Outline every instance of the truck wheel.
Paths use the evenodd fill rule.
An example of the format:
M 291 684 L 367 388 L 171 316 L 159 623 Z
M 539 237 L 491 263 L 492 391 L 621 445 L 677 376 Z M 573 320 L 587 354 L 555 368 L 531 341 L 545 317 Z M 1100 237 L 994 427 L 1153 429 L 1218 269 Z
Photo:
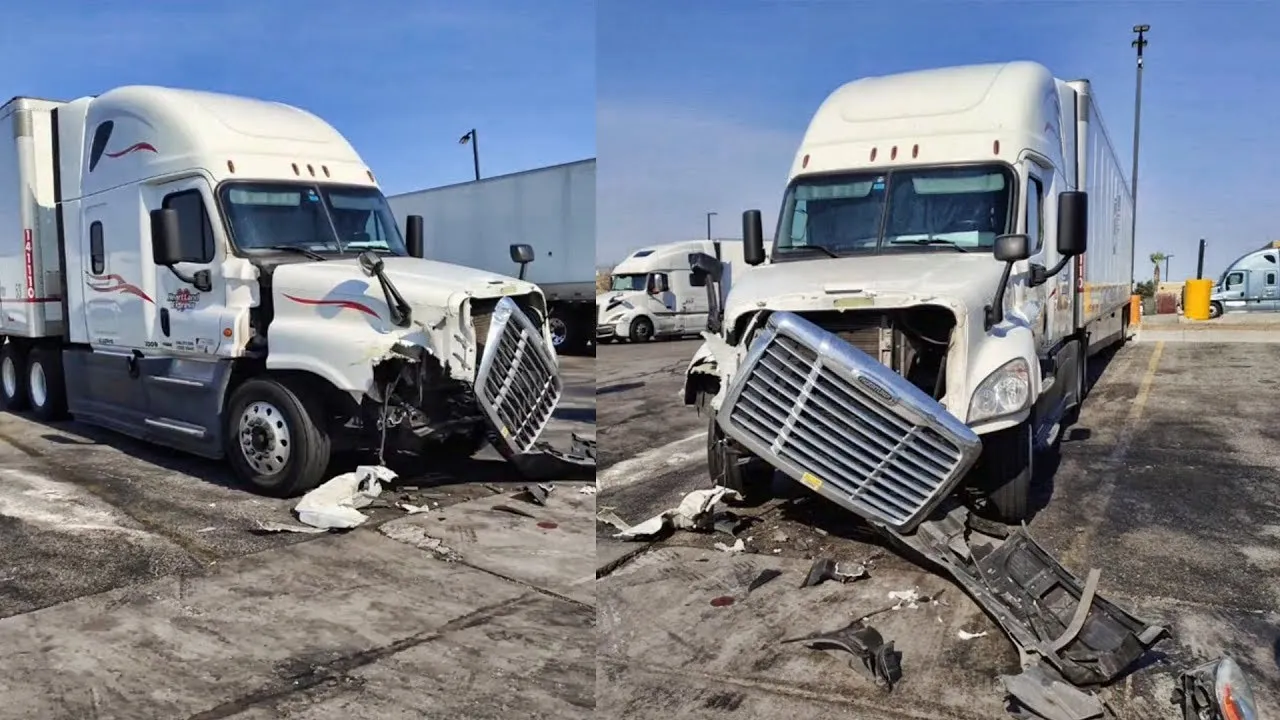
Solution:
M 634 319 L 631 325 L 630 332 L 630 338 L 632 342 L 648 342 L 654 337 L 654 327 L 652 322 L 646 317 L 641 316 Z
M 580 332 L 575 318 L 561 306 L 552 307 L 548 320 L 548 325 L 553 346 L 558 354 L 578 348 Z
M 28 361 L 26 379 L 28 397 L 33 414 L 42 421 L 53 421 L 65 417 L 67 408 L 66 390 L 60 352 L 56 349 L 36 347 L 32 350 Z
M 29 406 L 29 397 L 27 392 L 26 373 L 26 353 L 11 341 L 0 347 L 0 403 L 6 411 L 19 411 L 26 410 Z
M 985 513 L 994 519 L 1009 524 L 1018 524 L 1029 519 L 1029 493 L 1034 476 L 1034 442 L 1032 421 L 1028 420 L 1020 425 L 982 436 L 983 450 L 975 471 L 977 475 L 977 486 L 985 500 Z
M 743 454 L 734 448 L 716 421 L 714 415 L 710 415 L 707 437 L 707 455 L 709 472 L 715 484 L 739 492 L 746 504 L 758 504 L 772 497 L 773 468 L 763 461 L 755 457 L 744 458 Z
M 1223 314 L 1223 308 L 1220 302 L 1211 302 L 1209 312 L 1210 319 L 1215 319 L 1219 317 Z
M 484 424 L 480 423 L 467 431 L 442 438 L 429 438 L 422 441 L 418 451 L 423 460 L 430 461 L 437 460 L 445 462 L 467 459 L 472 457 L 482 449 L 487 442 L 487 430 Z
M 243 383 L 232 393 L 225 418 L 226 453 L 236 475 L 262 494 L 277 497 L 290 497 L 313 489 L 322 482 L 330 459 L 330 442 L 323 412 L 315 400 L 298 394 L 281 382 L 268 378 L 254 378 Z

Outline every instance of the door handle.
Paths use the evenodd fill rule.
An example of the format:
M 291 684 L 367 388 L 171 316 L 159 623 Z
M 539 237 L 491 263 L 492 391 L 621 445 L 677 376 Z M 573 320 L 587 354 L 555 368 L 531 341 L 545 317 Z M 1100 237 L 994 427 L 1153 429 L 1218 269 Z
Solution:
M 167 338 L 170 334 L 170 314 L 168 308 L 162 308 L 160 312 L 160 321 L 162 333 Z

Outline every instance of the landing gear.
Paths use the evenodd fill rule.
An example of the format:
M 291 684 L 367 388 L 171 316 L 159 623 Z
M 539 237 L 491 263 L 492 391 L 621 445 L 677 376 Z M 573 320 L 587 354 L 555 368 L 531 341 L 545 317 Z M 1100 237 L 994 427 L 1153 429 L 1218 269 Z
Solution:
M 321 483 L 330 460 L 330 441 L 322 408 L 313 398 L 296 393 L 287 385 L 271 378 L 253 378 L 240 385 L 231 396 L 225 422 L 226 454 L 237 476 L 262 494 L 277 497 L 290 497 L 312 489 Z

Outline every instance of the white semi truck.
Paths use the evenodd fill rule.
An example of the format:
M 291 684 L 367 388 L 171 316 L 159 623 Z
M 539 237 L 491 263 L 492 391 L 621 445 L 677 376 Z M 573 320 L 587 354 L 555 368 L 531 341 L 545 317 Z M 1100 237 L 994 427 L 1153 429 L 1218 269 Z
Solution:
M 515 273 L 537 285 L 547 300 L 552 344 L 559 353 L 582 352 L 592 340 L 595 288 L 596 163 L 595 158 L 391 196 L 387 199 L 395 216 L 402 220 L 412 214 L 424 217 L 425 257 L 502 274 Z M 535 246 L 536 253 L 527 260 L 508 255 L 512 243 Z
M 713 481 L 748 496 L 766 493 L 776 470 L 866 520 L 889 540 L 947 572 L 1002 626 L 1019 649 L 1025 672 L 1002 680 L 1026 706 L 1086 708 L 1079 718 L 1102 716 L 1101 701 L 1076 687 L 1108 682 L 1126 671 L 1166 632 L 1098 596 L 1096 570 L 1083 582 L 1056 562 L 1018 524 L 1027 518 L 1037 446 L 1050 446 L 1085 393 L 1088 355 L 1125 338 L 1131 277 L 1132 199 L 1087 81 L 1063 82 L 1033 62 L 935 69 L 859 80 L 836 89 L 817 110 L 796 153 L 770 254 L 765 251 L 759 210 L 743 213 L 745 271 L 737 271 L 725 295 L 722 264 L 704 253 L 691 258 L 691 267 L 707 277 L 712 310 L 706 340 L 688 366 L 684 400 L 709 412 L 708 463 Z M 1181 686 L 1201 696 L 1208 669 L 1184 674 Z
M 556 356 L 549 346 L 544 295 L 530 282 L 423 259 L 422 218 L 408 217 L 403 237 L 371 171 L 343 137 L 320 118 L 294 107 L 240 97 L 159 87 L 130 86 L 64 103 L 16 97 L 0 109 L 0 287 L 0 403 L 47 420 L 63 415 L 210 458 L 227 458 L 238 476 L 264 494 L 293 495 L 318 485 L 334 450 L 366 448 L 416 453 L 428 462 L 442 455 L 471 455 L 489 440 L 510 460 L 538 451 L 537 441 L 562 393 Z

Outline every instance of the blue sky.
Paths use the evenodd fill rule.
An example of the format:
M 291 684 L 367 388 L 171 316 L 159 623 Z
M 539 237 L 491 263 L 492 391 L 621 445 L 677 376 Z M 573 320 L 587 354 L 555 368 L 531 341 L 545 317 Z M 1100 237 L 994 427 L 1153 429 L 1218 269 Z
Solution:
M 1231 259 L 1280 236 L 1280 102 L 1274 70 L 1274 28 L 1280 25 L 1280 4 L 1259 2 L 961 2 L 866 2 L 855 0 L 647 0 L 598 0 L 597 13 L 598 259 L 613 262 L 643 244 L 704 236 L 706 211 L 717 211 L 715 234 L 740 237 L 740 211 L 758 207 L 772 229 L 791 161 L 811 114 L 831 90 L 858 77 L 949 65 L 1024 59 L 1042 62 L 1061 79 L 1090 78 L 1125 175 L 1131 163 L 1135 72 L 1131 27 L 1139 22 L 1151 25 L 1144 78 L 1138 220 L 1138 279 L 1152 275 L 1148 256 L 1157 249 L 1173 256 L 1169 267 L 1174 278 L 1194 277 L 1197 239 L 1209 239 L 1205 275 L 1216 277 Z
M 414 0 L 360 0 L 356 2 L 302 2 L 298 0 L 173 2 L 146 0 L 103 2 L 42 0 L 6 7 L 0 27 L 0 82 L 6 99 L 17 94 L 67 100 L 127 84 L 157 84 L 234 93 L 297 105 L 324 117 L 353 143 L 389 194 L 470 180 L 473 176 L 471 151 L 456 141 L 473 126 L 479 130 L 481 173 L 488 176 L 595 156 L 594 0 L 471 0 L 461 3 Z

